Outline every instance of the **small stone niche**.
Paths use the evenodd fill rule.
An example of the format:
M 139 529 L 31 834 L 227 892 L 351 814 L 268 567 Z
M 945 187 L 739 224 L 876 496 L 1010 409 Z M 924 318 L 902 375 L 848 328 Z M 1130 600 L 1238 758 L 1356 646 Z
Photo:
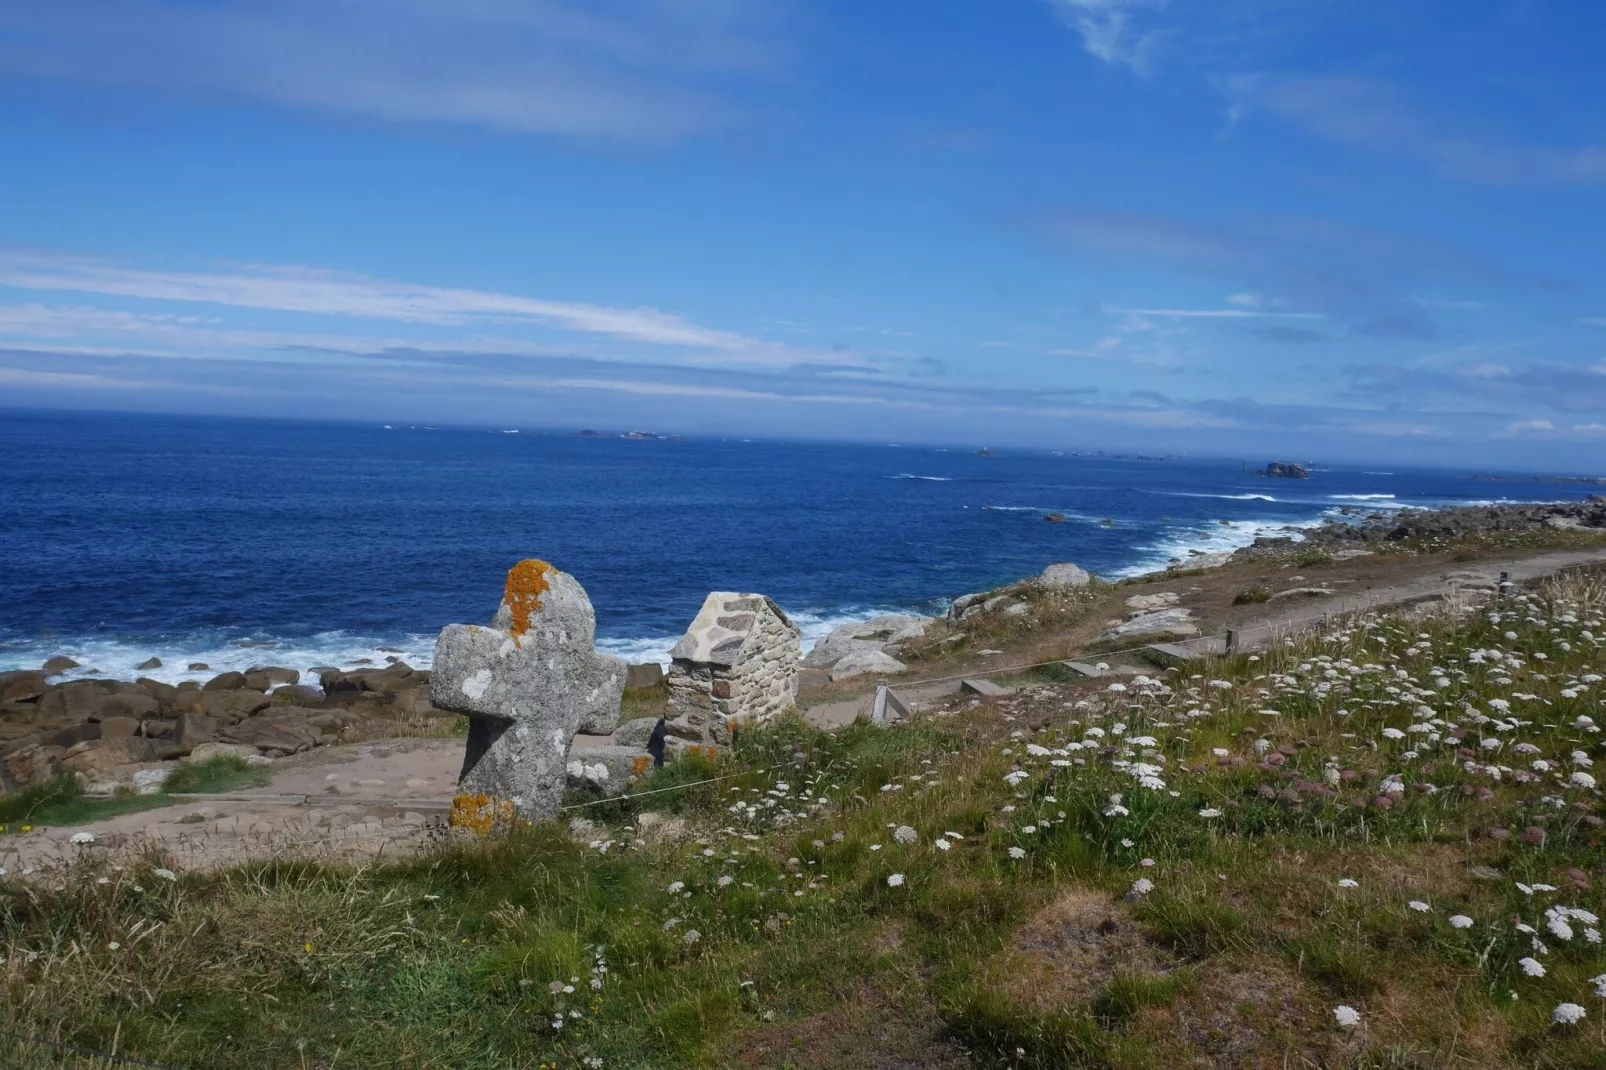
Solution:
M 801 632 L 774 601 L 760 594 L 715 592 L 708 595 L 697 617 L 671 651 L 668 729 L 675 735 L 700 742 L 729 743 L 732 724 L 762 723 L 795 707 L 801 659 Z

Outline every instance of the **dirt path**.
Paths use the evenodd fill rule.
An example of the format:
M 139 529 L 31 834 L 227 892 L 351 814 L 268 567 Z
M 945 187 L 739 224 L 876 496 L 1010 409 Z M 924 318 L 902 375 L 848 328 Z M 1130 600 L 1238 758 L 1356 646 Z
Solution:
M 448 808 L 462 760 L 463 742 L 454 739 L 383 741 L 321 748 L 274 763 L 272 779 L 262 786 L 219 795 L 174 796 L 175 804 L 76 826 L 40 828 L 25 834 L 0 837 L 0 869 L 15 874 L 43 873 L 83 857 L 131 856 L 152 848 L 175 870 L 208 869 L 266 857 L 361 862 L 381 855 L 414 852 L 433 840 Z M 92 845 L 74 845 L 73 836 L 87 832 L 95 838 Z

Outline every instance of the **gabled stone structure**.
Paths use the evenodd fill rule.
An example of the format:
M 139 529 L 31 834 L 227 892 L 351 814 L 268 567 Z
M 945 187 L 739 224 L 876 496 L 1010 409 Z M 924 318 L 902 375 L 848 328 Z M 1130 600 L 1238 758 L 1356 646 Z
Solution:
M 762 722 L 791 710 L 795 704 L 801 658 L 801 633 L 778 606 L 764 595 L 714 591 L 708 596 L 694 622 L 671 651 L 668 731 L 681 738 L 728 744 L 731 725 Z

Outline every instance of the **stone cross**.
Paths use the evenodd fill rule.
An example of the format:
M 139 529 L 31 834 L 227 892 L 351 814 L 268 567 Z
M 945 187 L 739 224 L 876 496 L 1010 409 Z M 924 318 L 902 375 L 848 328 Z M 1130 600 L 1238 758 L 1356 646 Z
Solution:
M 509 804 L 520 818 L 546 821 L 558 815 L 565 783 L 567 752 L 581 725 L 616 725 L 627 667 L 622 660 L 594 651 L 595 614 L 585 590 L 572 576 L 544 562 L 527 559 L 510 570 L 503 602 L 490 627 L 456 624 L 445 627 L 437 638 L 429 694 L 434 707 L 468 715 L 471 720 L 460 784 L 461 797 L 485 796 L 485 803 Z

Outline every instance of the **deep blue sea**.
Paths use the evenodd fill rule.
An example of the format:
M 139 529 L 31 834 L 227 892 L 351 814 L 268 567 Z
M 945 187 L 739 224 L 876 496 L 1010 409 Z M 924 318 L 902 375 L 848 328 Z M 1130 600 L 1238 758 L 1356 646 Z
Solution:
M 0 412 L 0 669 L 35 666 L 61 652 L 109 675 L 128 677 L 150 655 L 167 663 L 151 676 L 171 680 L 209 675 L 183 671 L 191 660 L 213 667 L 350 665 L 396 653 L 427 667 L 435 633 L 447 622 L 489 622 L 511 563 L 541 557 L 576 575 L 597 606 L 599 646 L 635 660 L 662 658 L 711 589 L 758 591 L 777 599 L 812 638 L 845 621 L 888 610 L 938 611 L 959 594 L 1027 576 L 1066 560 L 1112 578 L 1163 566 L 1173 556 L 1244 546 L 1258 532 L 1314 522 L 1342 507 L 1417 508 L 1453 502 L 1581 498 L 1589 487 L 1474 481 L 1469 473 L 1388 468 L 1318 470 L 1308 482 L 1261 478 L 1241 461 L 1147 460 L 1016 452 L 983 459 L 975 449 L 708 439 L 637 441 L 539 432 L 104 414 Z M 1063 512 L 1070 523 L 1045 523 L 1048 512 Z

